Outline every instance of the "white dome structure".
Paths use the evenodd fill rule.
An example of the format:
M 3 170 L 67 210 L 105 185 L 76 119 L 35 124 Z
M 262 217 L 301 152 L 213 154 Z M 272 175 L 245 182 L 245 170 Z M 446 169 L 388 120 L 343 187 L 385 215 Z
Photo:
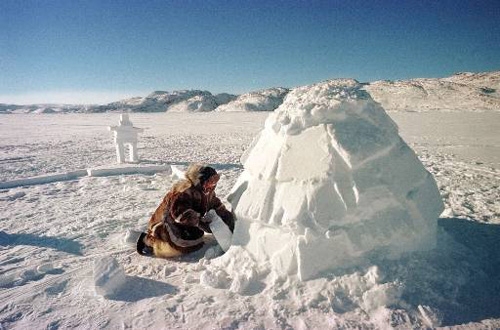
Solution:
M 243 158 L 244 170 L 228 198 L 238 219 L 231 248 L 225 258 L 230 258 L 232 248 L 245 249 L 258 265 L 265 264 L 280 276 L 296 275 L 302 280 L 314 278 L 329 270 L 351 266 L 372 253 L 382 253 L 389 257 L 396 257 L 404 252 L 426 249 L 435 245 L 437 218 L 443 210 L 443 204 L 435 180 L 400 136 L 396 125 L 379 104 L 375 102 L 356 80 L 348 79 L 328 81 L 295 89 L 288 94 L 283 104 L 269 116 L 263 129 Z

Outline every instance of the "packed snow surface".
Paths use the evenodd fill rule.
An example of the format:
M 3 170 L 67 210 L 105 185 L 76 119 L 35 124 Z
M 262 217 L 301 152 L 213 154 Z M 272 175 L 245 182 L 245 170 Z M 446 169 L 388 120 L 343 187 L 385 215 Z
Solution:
M 115 165 L 114 143 L 106 127 L 116 124 L 119 114 L 0 115 L 0 183 L 17 180 L 17 185 L 0 190 L 0 328 L 11 329 L 379 329 L 426 329 L 434 327 L 448 329 L 495 329 L 500 327 L 500 229 L 500 136 L 500 113 L 490 113 L 391 113 L 402 136 L 436 180 L 446 208 L 438 221 L 437 247 L 427 251 L 407 252 L 395 260 L 376 255 L 355 266 L 336 270 L 307 281 L 273 276 L 266 267 L 255 267 L 255 260 L 243 247 L 237 259 L 213 258 L 223 253 L 209 234 L 206 247 L 197 253 L 170 260 L 140 257 L 133 246 L 138 231 L 144 228 L 150 216 L 182 170 L 191 162 L 208 162 L 222 174 L 216 194 L 226 196 L 244 171 L 239 159 L 262 128 L 269 113 L 225 113 L 181 113 L 129 114 L 133 124 L 146 129 L 138 144 L 142 162 L 125 172 Z M 140 169 L 154 165 L 160 169 L 173 165 L 172 171 L 144 172 Z M 99 176 L 90 176 L 85 169 L 104 169 Z M 234 253 L 234 246 L 226 253 Z
M 356 80 L 333 80 L 299 88 L 290 93 L 283 104 L 266 120 L 265 127 L 243 160 L 245 169 L 234 188 L 230 198 L 237 222 L 233 244 L 246 249 L 258 264 L 268 264 L 280 276 L 296 275 L 304 281 L 323 273 L 353 265 L 368 254 L 377 252 L 393 258 L 406 252 L 433 248 L 436 237 L 437 219 L 443 210 L 443 203 L 434 179 L 399 135 L 396 125 L 381 107 L 373 101 Z M 222 258 L 234 258 L 238 264 L 239 253 L 229 253 Z

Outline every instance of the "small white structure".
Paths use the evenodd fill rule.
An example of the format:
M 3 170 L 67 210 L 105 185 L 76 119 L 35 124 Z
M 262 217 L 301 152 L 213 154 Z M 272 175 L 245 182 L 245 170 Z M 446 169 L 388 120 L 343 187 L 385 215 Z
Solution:
M 121 114 L 119 124 L 118 126 L 109 126 L 108 129 L 114 133 L 115 142 L 117 155 L 117 159 L 118 163 L 125 163 L 125 145 L 128 145 L 129 149 L 129 157 L 128 161 L 136 163 L 138 160 L 137 148 L 138 134 L 143 132 L 145 130 L 140 128 L 134 127 L 132 123 L 129 119 L 128 114 Z

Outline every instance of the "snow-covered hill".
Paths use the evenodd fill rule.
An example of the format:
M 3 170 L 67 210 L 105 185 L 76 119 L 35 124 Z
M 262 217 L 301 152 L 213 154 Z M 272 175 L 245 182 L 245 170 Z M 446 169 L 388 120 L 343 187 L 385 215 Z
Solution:
M 0 114 L 5 113 L 60 113 L 75 112 L 79 113 L 92 112 L 87 110 L 93 106 L 79 105 L 50 104 L 17 105 L 13 104 L 0 104 Z
M 418 79 L 395 81 L 378 81 L 366 84 L 365 88 L 371 95 L 374 100 L 378 102 L 388 111 L 415 111 L 417 112 L 435 110 L 446 111 L 500 111 L 500 71 L 494 72 L 482 73 L 460 73 L 446 78 Z
M 237 96 L 226 94 L 212 95 L 209 91 L 191 90 L 182 90 L 180 91 L 167 92 L 165 91 L 156 91 L 145 97 L 136 97 L 112 103 L 98 107 L 96 112 L 121 111 L 144 112 L 189 111 L 194 112 L 212 111 L 220 105 L 230 101 Z
M 425 78 L 391 81 L 387 80 L 365 83 L 365 88 L 372 98 L 388 111 L 418 112 L 431 111 L 500 111 L 500 71 L 478 73 L 464 72 L 445 78 Z M 49 105 L 45 104 L 23 105 L 0 104 L 0 113 L 58 113 L 67 112 L 88 113 L 111 112 L 160 112 L 173 111 L 178 112 L 235 111 L 274 111 L 284 100 L 290 89 L 277 87 L 246 93 L 238 96 L 225 93 L 213 95 L 210 91 L 195 90 L 165 91 L 156 91 L 145 97 L 135 97 L 114 102 L 104 105 Z
M 169 91 L 156 91 L 145 97 L 135 97 L 114 102 L 104 105 L 48 105 L 44 104 L 22 105 L 0 104 L 0 113 L 67 113 L 71 112 L 82 113 L 122 112 L 164 112 L 168 111 L 185 112 L 197 112 L 212 111 L 220 105 L 227 103 L 235 99 L 237 96 L 232 94 L 224 93 L 214 95 L 207 91 L 192 90 Z
M 495 72 L 491 72 L 475 73 L 466 72 L 458 73 L 448 78 L 443 78 L 443 80 L 466 85 L 473 86 L 486 89 L 486 91 L 497 95 L 495 96 L 500 96 L 500 70 Z
M 243 94 L 239 96 L 231 102 L 220 106 L 215 110 L 219 111 L 273 111 L 282 104 L 285 97 L 288 94 L 290 90 L 286 88 L 279 87 Z

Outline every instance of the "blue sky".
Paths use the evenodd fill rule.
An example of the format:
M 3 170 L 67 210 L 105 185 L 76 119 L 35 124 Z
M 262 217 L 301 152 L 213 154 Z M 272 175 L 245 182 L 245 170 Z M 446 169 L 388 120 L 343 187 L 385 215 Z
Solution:
M 145 95 L 155 90 L 199 89 L 217 92 L 241 93 L 275 86 L 293 87 L 339 77 L 348 77 L 363 81 L 425 77 L 444 77 L 460 71 L 483 71 L 500 70 L 500 1 L 432 0 L 408 0 L 280 1 L 143 0 L 139 1 L 81 0 L 0 0 L 0 103 L 64 102 L 103 103 L 129 96 Z

